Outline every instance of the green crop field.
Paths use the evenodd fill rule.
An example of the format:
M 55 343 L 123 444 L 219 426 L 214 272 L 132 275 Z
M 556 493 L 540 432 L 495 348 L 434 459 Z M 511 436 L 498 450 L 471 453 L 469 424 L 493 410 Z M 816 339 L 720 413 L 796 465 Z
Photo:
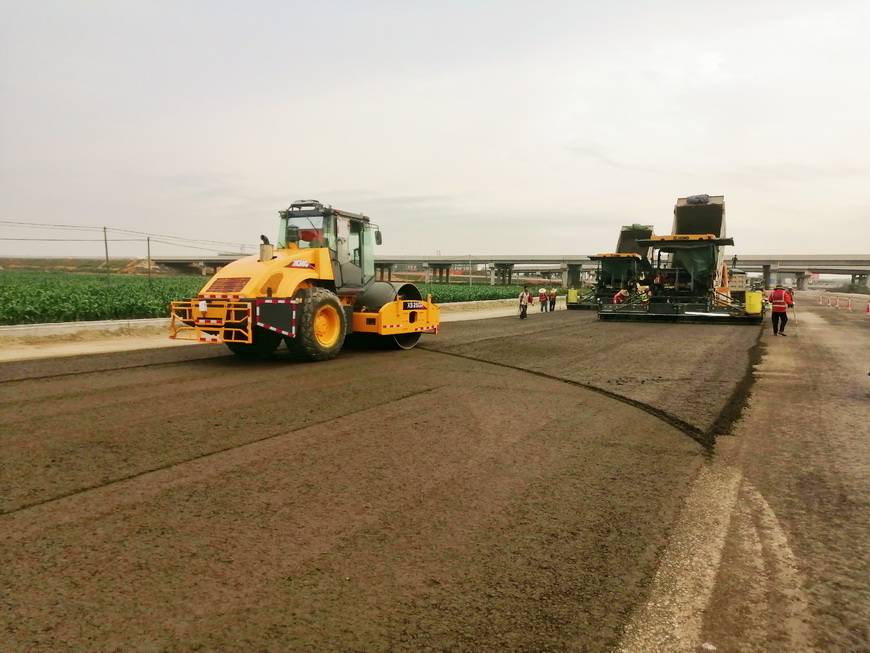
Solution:
M 424 297 L 431 292 L 434 303 L 441 303 L 501 299 L 518 297 L 522 286 L 503 286 L 446 284 L 434 284 L 416 283 Z
M 158 317 L 167 316 L 169 301 L 197 294 L 205 280 L 201 277 L 188 276 L 155 278 L 151 284 L 145 276 L 64 273 L 60 272 L 16 272 L 0 271 L 0 324 L 16 324 Z
M 150 282 L 145 276 L 66 273 L 60 272 L 0 271 L 0 325 L 55 322 L 143 318 L 168 316 L 169 301 L 195 296 L 208 277 L 191 276 L 156 277 Z M 443 303 L 517 297 L 520 286 L 417 284 L 424 296 L 431 293 L 435 302 Z

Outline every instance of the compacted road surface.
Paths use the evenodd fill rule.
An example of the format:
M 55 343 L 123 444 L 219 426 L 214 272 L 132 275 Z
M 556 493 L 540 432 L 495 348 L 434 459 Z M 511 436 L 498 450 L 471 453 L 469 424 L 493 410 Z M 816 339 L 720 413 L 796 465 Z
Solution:
M 707 650 L 699 646 L 801 642 L 810 650 L 818 642 L 859 642 L 862 607 L 833 622 L 813 609 L 817 597 L 835 611 L 846 596 L 837 590 L 814 590 L 798 572 L 771 577 L 762 597 L 735 598 L 753 569 L 747 559 L 800 568 L 803 555 L 818 555 L 826 529 L 823 504 L 813 531 L 785 559 L 745 550 L 750 535 L 763 544 L 768 533 L 745 523 L 780 507 L 756 501 L 740 513 L 736 496 L 777 490 L 779 479 L 744 447 L 721 451 L 723 441 L 753 443 L 759 432 L 750 422 L 767 403 L 751 383 L 768 356 L 758 328 L 691 325 L 601 324 L 586 312 L 557 312 L 521 321 L 510 318 L 449 324 L 411 353 L 349 349 L 328 363 L 302 364 L 282 357 L 255 363 L 236 360 L 216 347 L 200 346 L 4 364 L 0 374 L 0 650 L 74 651 L 305 650 Z M 780 576 L 796 598 L 785 633 L 762 621 L 738 630 L 746 606 L 770 606 Z M 831 326 L 818 315 L 813 337 L 810 323 L 793 344 L 823 343 Z M 855 567 L 845 554 L 818 574 L 854 579 Z M 858 504 L 850 537 L 866 535 L 866 504 Z M 853 460 L 848 500 L 860 501 L 860 470 Z M 845 458 L 827 458 L 823 478 L 832 483 Z M 783 435 L 782 470 L 797 461 Z M 866 340 L 864 323 L 844 325 Z M 787 519 L 775 535 L 790 539 Z M 794 490 L 812 496 L 805 482 Z

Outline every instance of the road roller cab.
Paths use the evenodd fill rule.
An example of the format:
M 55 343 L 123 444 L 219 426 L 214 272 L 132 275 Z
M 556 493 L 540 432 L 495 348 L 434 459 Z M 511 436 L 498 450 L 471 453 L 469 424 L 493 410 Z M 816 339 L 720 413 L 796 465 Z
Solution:
M 411 349 L 423 333 L 437 333 L 439 326 L 439 309 L 412 284 L 375 281 L 374 246 L 381 243 L 381 232 L 366 216 L 337 210 L 313 200 L 293 202 L 288 209 L 279 212 L 279 233 L 275 244 L 262 235 L 259 255 L 244 257 L 223 267 L 208 281 L 195 298 L 171 303 L 170 337 L 210 343 L 223 343 L 241 357 L 268 357 L 284 340 L 290 350 L 312 360 L 326 360 L 338 354 L 348 334 L 357 333 L 382 337 L 398 348 Z

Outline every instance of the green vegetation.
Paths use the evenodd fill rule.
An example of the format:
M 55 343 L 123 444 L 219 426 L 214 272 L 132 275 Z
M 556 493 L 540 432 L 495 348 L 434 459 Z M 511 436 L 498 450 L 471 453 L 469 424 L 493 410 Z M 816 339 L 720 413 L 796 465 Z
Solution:
M 92 274 L 74 274 L 55 272 L 0 271 L 0 324 L 15 324 L 158 317 L 167 316 L 169 301 L 195 295 L 204 284 L 204 278 L 190 276 L 168 277 L 155 277 L 151 285 L 145 276 Z
M 439 303 L 515 298 L 519 296 L 522 286 L 517 285 L 507 286 L 444 284 L 434 284 L 416 283 L 424 297 L 430 292 L 434 302 Z M 537 283 L 529 285 L 529 289 L 536 298 L 538 290 L 542 285 Z M 563 290 L 559 288 L 559 294 L 564 294 Z
M 199 276 L 154 277 L 150 284 L 146 276 L 66 273 L 57 272 L 0 271 L 0 325 L 55 322 L 143 318 L 167 316 L 169 303 L 173 300 L 195 296 L 207 279 Z M 518 297 L 521 286 L 418 284 L 424 296 L 431 293 L 435 302 L 443 303 Z M 529 287 L 535 295 L 538 286 Z

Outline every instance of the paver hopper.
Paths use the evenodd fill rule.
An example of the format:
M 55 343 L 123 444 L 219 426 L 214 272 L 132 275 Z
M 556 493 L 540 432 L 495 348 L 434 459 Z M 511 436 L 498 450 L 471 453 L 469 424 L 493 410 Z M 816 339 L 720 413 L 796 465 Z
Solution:
M 763 317 L 763 304 L 760 293 L 745 290 L 740 297 L 732 294 L 728 268 L 724 261 L 724 247 L 735 244 L 726 236 L 725 223 L 724 196 L 699 195 L 678 199 L 675 207 L 672 234 L 638 239 L 638 245 L 651 248 L 653 265 L 651 281 L 648 292 L 636 294 L 628 302 L 621 304 L 601 304 L 598 317 L 603 320 L 691 321 L 702 322 L 759 322 Z

